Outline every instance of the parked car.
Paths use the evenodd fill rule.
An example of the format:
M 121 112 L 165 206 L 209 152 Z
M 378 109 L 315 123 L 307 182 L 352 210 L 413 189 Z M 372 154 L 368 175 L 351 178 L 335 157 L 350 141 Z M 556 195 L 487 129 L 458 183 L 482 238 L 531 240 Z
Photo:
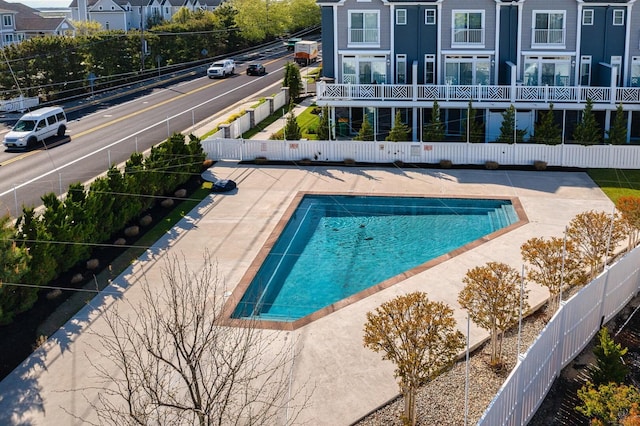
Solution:
M 231 75 L 235 72 L 235 62 L 231 59 L 225 59 L 218 61 L 214 62 L 207 70 L 207 76 L 210 78 L 220 77 L 222 78 Z
M 251 64 L 248 66 L 246 71 L 247 75 L 265 75 L 266 73 L 266 69 L 263 64 L 257 63 L 253 63 L 255 64 Z

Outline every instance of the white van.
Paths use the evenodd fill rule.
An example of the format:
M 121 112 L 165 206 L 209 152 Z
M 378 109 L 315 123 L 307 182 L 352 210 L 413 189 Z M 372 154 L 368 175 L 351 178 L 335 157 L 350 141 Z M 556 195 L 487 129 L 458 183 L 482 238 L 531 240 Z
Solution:
M 34 146 L 52 136 L 64 136 L 66 131 L 67 120 L 63 109 L 59 107 L 45 107 L 30 112 L 23 115 L 10 132 L 4 136 L 3 144 L 7 148 L 22 148 L 26 149 Z

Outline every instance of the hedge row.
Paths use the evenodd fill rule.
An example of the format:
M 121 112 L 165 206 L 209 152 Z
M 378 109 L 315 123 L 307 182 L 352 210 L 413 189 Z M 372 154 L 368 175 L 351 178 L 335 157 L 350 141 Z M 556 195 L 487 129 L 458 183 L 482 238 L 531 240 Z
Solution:
M 0 324 L 10 323 L 15 315 L 31 308 L 37 299 L 39 287 L 50 282 L 80 262 L 85 262 L 90 258 L 93 246 L 108 242 L 112 236 L 122 231 L 127 224 L 136 219 L 156 202 L 157 197 L 171 194 L 194 175 L 200 173 L 205 156 L 199 139 L 191 135 L 186 143 L 184 135 L 174 134 L 163 143 L 152 148 L 149 156 L 145 157 L 139 153 L 133 153 L 122 171 L 112 166 L 104 177 L 97 178 L 87 190 L 82 183 L 75 183 L 69 186 L 66 198 L 60 200 L 53 192 L 42 196 L 44 211 L 38 215 L 33 207 L 24 208 L 21 216 L 15 223 L 15 238 L 17 249 L 27 253 L 26 267 L 12 277 L 20 283 L 26 283 L 30 287 L 0 286 Z

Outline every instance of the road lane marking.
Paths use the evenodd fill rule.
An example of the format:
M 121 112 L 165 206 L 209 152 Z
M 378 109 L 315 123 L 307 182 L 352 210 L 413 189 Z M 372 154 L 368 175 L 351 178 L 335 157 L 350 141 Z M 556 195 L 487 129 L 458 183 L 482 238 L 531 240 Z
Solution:
M 16 190 L 31 184 L 43 178 L 53 174 L 63 169 L 103 151 L 107 150 L 148 130 L 160 125 L 164 124 L 169 120 L 201 107 L 220 98 L 259 81 L 257 78 L 256 80 L 251 80 L 247 83 L 236 87 L 188 109 L 160 121 L 136 132 L 126 137 L 111 143 L 94 151 L 60 166 L 55 167 L 54 169 L 13 187 L 10 190 L 0 193 L 0 198 L 15 191 Z M 88 134 L 94 131 L 105 127 L 116 122 L 122 121 L 122 118 L 99 126 L 94 129 L 83 132 L 74 136 L 79 136 Z M 132 117 L 143 111 L 149 110 L 178 98 L 177 97 L 144 109 L 136 113 L 129 114 L 127 117 Z M 180 97 L 196 92 L 205 88 L 201 88 L 186 93 Z M 31 151 L 23 155 L 30 155 L 39 151 Z M 219 81 L 204 87 L 207 88 L 214 84 L 221 83 Z M 283 70 L 283 66 L 275 71 Z M 9 162 L 0 163 L 0 166 L 4 164 Z

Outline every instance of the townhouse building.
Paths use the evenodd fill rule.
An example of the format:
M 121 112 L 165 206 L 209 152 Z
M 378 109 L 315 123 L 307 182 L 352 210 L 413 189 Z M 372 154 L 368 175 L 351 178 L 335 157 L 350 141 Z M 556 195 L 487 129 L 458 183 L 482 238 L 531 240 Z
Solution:
M 100 23 L 103 29 L 110 30 L 121 30 L 125 31 L 147 29 L 150 22 L 157 22 L 170 19 L 180 8 L 185 7 L 191 11 L 206 10 L 213 10 L 219 5 L 221 0 L 73 0 L 69 6 L 73 20 L 80 21 L 94 21 Z
M 604 135 L 611 125 L 618 106 L 622 105 L 627 120 L 629 144 L 640 139 L 640 9 L 634 6 L 635 0 L 596 1 L 592 0 L 473 0 L 318 0 L 322 17 L 323 81 L 318 84 L 318 105 L 330 107 L 331 121 L 338 137 L 349 137 L 358 132 L 364 117 L 368 117 L 379 140 L 383 140 L 392 126 L 396 112 L 400 112 L 404 123 L 410 126 L 414 142 L 422 140 L 422 128 L 430 120 L 433 104 L 437 101 L 448 140 L 463 141 L 467 134 L 464 128 L 470 103 L 484 129 L 486 142 L 495 141 L 500 134 L 503 112 L 512 105 L 516 108 L 516 127 L 526 131 L 525 140 L 533 136 L 536 123 L 552 104 L 556 121 L 562 130 L 564 143 L 572 142 L 572 133 L 589 98 L 593 103 L 593 109 Z

